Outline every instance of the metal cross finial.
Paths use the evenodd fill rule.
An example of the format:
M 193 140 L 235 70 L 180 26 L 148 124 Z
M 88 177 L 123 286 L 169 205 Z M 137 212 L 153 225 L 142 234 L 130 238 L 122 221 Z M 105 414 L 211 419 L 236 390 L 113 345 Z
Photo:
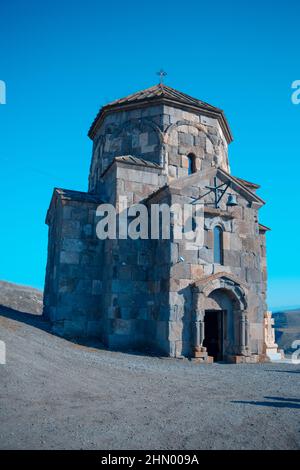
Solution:
M 167 74 L 162 68 L 158 73 L 157 71 L 157 75 L 159 75 L 160 79 L 160 84 L 163 84 L 163 80 L 164 78 Z

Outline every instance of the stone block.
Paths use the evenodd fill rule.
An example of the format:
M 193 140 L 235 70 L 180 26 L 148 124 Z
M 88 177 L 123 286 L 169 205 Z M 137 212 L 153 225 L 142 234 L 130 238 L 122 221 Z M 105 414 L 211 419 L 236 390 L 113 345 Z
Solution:
M 213 154 L 214 152 L 214 148 L 212 143 L 210 139 L 207 138 L 206 141 L 206 152 L 209 154 Z
M 259 244 L 258 240 L 251 237 L 246 237 L 248 238 L 244 238 L 240 241 L 242 241 L 242 245 L 243 251 L 255 252 L 256 253 L 258 252 L 258 248 Z
M 111 320 L 111 326 L 112 332 L 116 335 L 129 335 L 131 332 L 132 328 L 132 324 L 131 320 L 126 320 L 119 318 L 114 318 L 116 319 Z
M 62 216 L 64 220 L 68 220 L 72 219 L 72 206 L 68 206 L 70 205 L 66 206 L 63 206 L 62 215 Z
M 117 293 L 115 294 L 122 293 L 126 293 L 132 291 L 133 288 L 134 290 L 134 283 L 133 281 L 117 280 L 112 280 L 111 289 L 112 293 Z
M 198 123 L 200 122 L 200 118 L 199 115 L 196 114 L 191 112 L 183 111 L 181 114 L 183 119 L 185 119 L 194 123 Z
M 98 280 L 93 280 L 92 283 L 92 295 L 100 295 L 102 293 L 103 285 L 102 281 Z
M 60 276 L 58 286 L 58 292 L 61 293 L 66 293 L 75 291 L 76 286 L 77 282 L 77 279 L 73 277 L 64 277 Z
M 213 248 L 214 239 L 213 238 L 213 231 L 211 230 L 205 230 L 204 233 L 204 243 L 206 248 L 211 249 Z M 225 233 L 225 231 L 223 234 L 223 238 Z
M 76 319 L 76 321 L 72 321 L 66 320 L 64 322 L 64 336 L 70 338 L 75 338 L 86 337 L 87 331 L 87 321 L 84 319 Z
M 127 334 L 129 335 L 110 334 L 107 339 L 107 343 L 108 347 L 114 350 L 129 350 L 133 348 L 134 344 L 132 335 Z
M 118 306 L 107 307 L 107 317 L 110 319 L 114 319 L 121 318 L 121 311 L 122 309 Z
M 72 209 L 72 217 L 71 215 L 72 220 L 77 220 L 81 222 L 82 223 L 87 223 L 88 219 L 88 214 L 89 212 L 87 207 L 82 207 L 78 208 L 78 207 Z
M 199 135 L 194 137 L 194 146 L 198 147 L 203 149 L 206 148 L 206 135 L 202 132 L 201 131 Z M 199 156 L 201 156 L 200 154 Z M 204 156 L 203 154 L 202 156 Z
M 203 265 L 195 264 L 191 264 L 190 268 L 191 270 L 191 276 L 192 280 L 195 280 L 200 279 L 204 277 L 204 267 Z
M 241 265 L 241 254 L 239 251 L 229 250 L 224 249 L 223 251 L 224 263 L 225 266 L 240 267 Z
M 143 173 L 142 173 L 140 181 L 141 181 L 146 184 L 150 184 L 156 186 L 158 185 L 158 175 L 157 173 L 153 173 L 149 172 L 150 173 L 145 172 Z
M 188 247 L 187 243 L 183 248 L 181 245 L 179 251 L 179 255 L 183 257 L 184 259 L 184 263 L 193 264 L 197 264 L 198 262 L 198 251 L 197 249 L 193 249 L 189 250 Z M 186 249 L 185 247 L 186 245 L 187 247 Z
M 262 274 L 260 270 L 255 269 L 251 268 L 246 268 L 246 276 L 247 282 L 252 283 L 258 282 L 257 283 L 261 282 L 262 278 Z
M 79 238 L 81 234 L 81 225 L 79 221 L 73 220 L 64 220 L 62 226 L 62 237 L 75 238 Z
M 69 305 L 70 306 L 63 306 L 59 305 L 55 310 L 55 314 L 52 318 L 53 321 L 70 320 L 74 317 L 75 313 L 74 315 L 73 307 Z
M 262 341 L 263 339 L 263 334 L 264 332 L 263 325 L 262 323 L 252 322 L 250 324 L 250 336 L 252 340 L 258 340 Z
M 231 233 L 229 232 L 223 232 L 223 249 L 228 251 L 229 249 L 230 251 L 231 246 L 230 242 L 231 238 Z
M 182 328 L 183 326 L 181 321 L 172 321 L 168 322 L 168 330 L 169 328 L 168 335 L 168 339 L 171 341 L 178 341 L 182 340 Z
M 168 322 L 166 321 L 157 321 L 156 324 L 156 338 L 159 340 L 164 339 L 162 340 L 167 340 L 168 336 Z
M 77 252 L 65 251 L 61 251 L 60 256 L 60 263 L 73 264 L 79 264 L 79 253 Z
M 171 278 L 188 279 L 191 278 L 191 272 L 190 265 L 182 262 L 180 262 L 171 267 L 171 270 L 170 275 L 171 273 Z
M 129 266 L 131 273 L 131 279 L 134 281 L 146 281 L 147 279 L 147 269 L 144 268 L 144 266 L 131 266 L 133 265 Z
M 196 136 L 198 136 L 199 132 L 199 130 L 193 125 L 188 125 L 188 131 L 189 135 Z
M 231 215 L 236 219 L 242 219 L 243 215 L 243 208 L 239 206 L 234 206 L 236 207 L 229 207 L 228 210 Z
M 79 279 L 76 288 L 76 293 L 81 294 L 85 294 L 85 295 L 93 293 L 92 292 L 92 281 L 90 280 L 85 280 Z
M 230 236 L 230 249 L 234 250 L 235 251 L 241 251 L 242 249 L 242 239 L 240 238 L 238 233 L 231 233 Z
M 177 172 L 178 178 L 186 176 L 188 176 L 188 169 L 186 168 L 182 168 L 178 167 Z
M 201 158 L 197 157 L 196 156 L 195 163 L 195 167 L 197 171 L 200 171 L 202 167 L 202 162 Z
M 141 147 L 141 153 L 144 154 L 154 153 L 156 149 L 157 146 L 155 145 L 149 145 Z M 148 158 L 148 155 L 147 156 Z
M 169 165 L 168 170 L 169 176 L 172 178 L 176 178 L 177 176 L 177 167 L 172 165 Z
M 250 225 L 244 220 L 235 219 L 235 223 L 234 224 L 236 228 L 235 230 L 241 237 L 241 235 L 248 236 L 251 231 Z
M 101 336 L 103 329 L 103 322 L 98 320 L 94 320 L 92 321 L 88 321 L 87 324 L 87 336 L 93 338 L 98 338 Z
M 76 252 L 80 252 L 84 249 L 85 245 L 83 241 L 77 238 L 77 239 L 68 238 L 64 238 L 62 241 L 62 249 L 67 251 Z
M 204 274 L 207 275 L 212 275 L 214 272 L 214 265 L 212 264 L 206 264 L 208 265 L 203 265 Z
M 204 247 L 199 250 L 199 260 L 208 263 L 213 263 L 213 250 L 205 247 Z
M 83 235 L 86 237 L 90 237 L 94 235 L 96 235 L 96 234 L 95 230 L 93 233 L 93 225 L 91 224 L 86 224 L 82 226 Z
M 186 155 L 183 155 L 181 158 L 181 166 L 184 168 L 188 169 L 189 167 L 189 160 Z
M 123 280 L 128 281 L 132 279 L 132 267 L 130 266 L 120 266 L 117 270 L 117 276 L 119 280 Z
M 225 272 L 229 273 L 234 274 L 234 270 L 237 269 L 230 266 L 228 266 L 217 264 L 213 264 L 213 272 L 211 273 L 216 274 L 221 272 Z
M 53 334 L 57 335 L 58 336 L 64 336 L 64 320 L 60 321 L 53 321 L 51 330 Z
M 179 144 L 184 146 L 191 147 L 193 146 L 193 136 L 187 133 L 182 132 L 178 132 L 178 134 Z

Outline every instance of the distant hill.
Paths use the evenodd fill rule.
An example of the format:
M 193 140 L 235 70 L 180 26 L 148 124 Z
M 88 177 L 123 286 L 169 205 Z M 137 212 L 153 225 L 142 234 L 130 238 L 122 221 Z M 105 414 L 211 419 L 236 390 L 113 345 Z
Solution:
M 0 281 L 0 307 L 7 307 L 13 309 L 17 311 L 35 314 L 42 314 L 43 298 L 43 292 L 37 289 L 30 287 L 16 284 L 4 281 Z
M 295 350 L 291 348 L 291 346 L 294 340 L 300 340 L 300 309 L 296 309 L 294 310 L 289 310 L 281 311 L 273 313 L 273 317 L 275 321 L 275 331 L 276 341 L 279 346 L 279 348 L 284 350 L 286 354 L 292 354 Z

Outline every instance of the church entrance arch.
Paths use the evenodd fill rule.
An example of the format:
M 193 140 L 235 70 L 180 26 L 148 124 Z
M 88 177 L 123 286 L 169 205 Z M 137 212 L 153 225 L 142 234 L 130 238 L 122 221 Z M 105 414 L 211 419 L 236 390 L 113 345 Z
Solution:
M 247 312 L 247 302 L 245 290 L 238 281 L 232 276 L 225 273 L 221 273 L 198 281 L 193 285 L 193 299 L 194 299 L 192 328 L 193 332 L 192 339 L 193 343 L 192 348 L 196 357 L 205 357 L 205 355 L 213 357 L 215 361 L 226 360 L 231 356 L 240 355 L 249 355 L 249 328 Z

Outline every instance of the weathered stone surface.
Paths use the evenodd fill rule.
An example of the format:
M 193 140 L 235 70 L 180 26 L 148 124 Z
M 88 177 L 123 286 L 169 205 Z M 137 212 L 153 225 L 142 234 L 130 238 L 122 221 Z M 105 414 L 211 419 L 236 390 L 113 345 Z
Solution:
M 72 264 L 78 264 L 79 262 L 79 255 L 77 252 L 67 251 L 61 251 L 60 256 L 60 261 L 61 263 Z
M 49 247 L 45 288 L 45 312 L 51 319 L 54 333 L 70 337 L 97 337 L 110 347 L 118 349 L 148 348 L 172 357 L 193 356 L 197 350 L 198 361 L 207 362 L 213 360 L 210 351 L 203 353 L 203 329 L 209 311 L 223 312 L 224 336 L 222 340 L 225 359 L 241 362 L 251 362 L 262 353 L 263 316 L 266 309 L 266 257 L 265 234 L 258 226 L 258 209 L 262 204 L 247 182 L 230 177 L 227 148 L 231 138 L 223 116 L 216 110 L 191 107 L 188 102 L 180 110 L 180 103 L 166 104 L 160 95 L 159 103 L 154 100 L 133 107 L 121 104 L 116 113 L 113 108 L 102 116 L 93 135 L 93 152 L 87 193 L 65 190 L 55 190 L 47 217 L 49 228 Z M 170 240 L 99 240 L 96 235 L 96 208 L 102 202 L 115 204 L 119 216 L 119 196 L 126 196 L 128 204 L 144 202 L 148 205 L 165 203 L 190 204 L 200 200 L 204 205 L 204 220 L 200 230 L 202 238 L 192 245 L 185 240 L 175 239 L 174 218 L 171 218 Z M 218 185 L 230 183 L 230 187 L 216 209 L 214 194 L 207 189 L 215 183 L 215 177 Z M 216 226 L 221 227 L 220 256 L 216 256 L 217 245 L 213 232 Z M 191 152 L 195 158 L 195 173 L 190 176 L 188 156 Z M 229 193 L 235 196 L 238 205 L 233 207 L 226 206 Z

